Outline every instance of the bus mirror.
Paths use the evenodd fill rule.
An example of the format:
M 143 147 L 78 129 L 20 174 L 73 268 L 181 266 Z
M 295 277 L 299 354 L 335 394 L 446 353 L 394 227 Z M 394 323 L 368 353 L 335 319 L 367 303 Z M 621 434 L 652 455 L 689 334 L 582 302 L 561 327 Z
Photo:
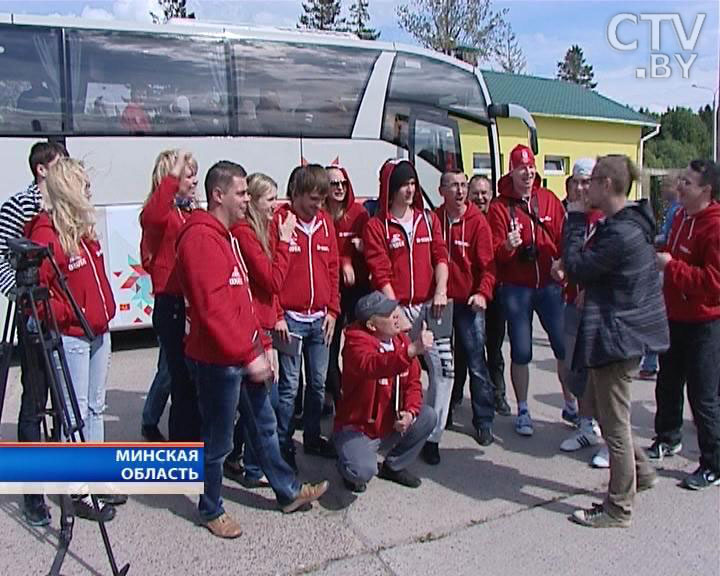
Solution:
M 491 118 L 518 118 L 525 124 L 529 132 L 529 136 L 530 146 L 534 154 L 538 154 L 538 142 L 536 125 L 533 117 L 526 109 L 521 106 L 514 104 L 492 104 L 488 106 L 488 113 Z

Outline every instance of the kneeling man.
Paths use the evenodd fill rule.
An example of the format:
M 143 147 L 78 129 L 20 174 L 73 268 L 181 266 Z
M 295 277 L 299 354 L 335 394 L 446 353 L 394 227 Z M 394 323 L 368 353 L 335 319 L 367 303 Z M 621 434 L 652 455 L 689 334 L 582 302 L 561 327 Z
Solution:
M 376 291 L 362 298 L 355 307 L 356 323 L 346 329 L 343 354 L 342 393 L 335 420 L 335 443 L 338 454 L 338 468 L 347 488 L 355 492 L 364 492 L 367 483 L 376 473 L 382 478 L 413 488 L 420 486 L 421 480 L 405 469 L 417 458 L 424 444 L 436 425 L 437 417 L 433 408 L 423 403 L 421 381 L 421 370 L 418 358 L 432 347 L 433 340 L 432 333 L 423 329 L 413 343 L 403 331 L 410 327 L 397 302 Z M 388 452 L 378 472 L 377 451 Z

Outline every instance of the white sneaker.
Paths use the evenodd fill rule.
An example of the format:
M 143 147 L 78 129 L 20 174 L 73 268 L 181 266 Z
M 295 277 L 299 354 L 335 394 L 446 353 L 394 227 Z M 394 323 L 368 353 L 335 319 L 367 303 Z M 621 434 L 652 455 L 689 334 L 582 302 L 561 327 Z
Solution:
M 610 465 L 609 460 L 609 452 L 606 444 L 594 455 L 591 461 L 592 467 L 597 468 L 609 468 Z
M 580 449 L 597 445 L 599 441 L 599 438 L 594 429 L 590 421 L 584 421 L 580 428 L 571 436 L 562 442 L 560 446 L 560 451 L 571 452 L 576 451 Z

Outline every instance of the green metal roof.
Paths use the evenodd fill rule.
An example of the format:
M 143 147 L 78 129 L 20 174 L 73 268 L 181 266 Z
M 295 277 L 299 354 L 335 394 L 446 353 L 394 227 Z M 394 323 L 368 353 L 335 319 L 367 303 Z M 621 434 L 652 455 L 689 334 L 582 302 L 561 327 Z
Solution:
M 656 126 L 659 122 L 626 106 L 579 85 L 562 80 L 487 70 L 482 71 L 493 102 L 517 104 L 527 109 L 530 113 L 554 116 L 566 116 L 584 118 L 606 119 L 613 121 L 637 123 Z

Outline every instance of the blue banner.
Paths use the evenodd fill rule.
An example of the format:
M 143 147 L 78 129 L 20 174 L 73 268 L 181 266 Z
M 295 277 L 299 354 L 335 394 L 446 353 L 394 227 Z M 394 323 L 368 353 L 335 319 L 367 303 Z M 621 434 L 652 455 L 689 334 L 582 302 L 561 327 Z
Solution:
M 118 483 L 173 485 L 202 485 L 204 478 L 203 443 L 117 443 L 95 444 L 71 443 L 0 443 L 0 491 L 15 492 L 13 485 L 42 484 L 55 486 L 71 483 L 97 484 Z

